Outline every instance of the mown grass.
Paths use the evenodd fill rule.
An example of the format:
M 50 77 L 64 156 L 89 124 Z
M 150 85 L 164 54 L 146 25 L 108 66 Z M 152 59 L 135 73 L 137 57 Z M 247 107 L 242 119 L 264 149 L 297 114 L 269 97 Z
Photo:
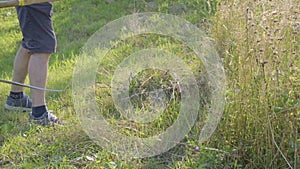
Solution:
M 300 164 L 299 151 L 299 128 L 300 114 L 299 110 L 300 74 L 299 68 L 300 64 L 299 24 L 300 4 L 296 2 L 290 4 L 277 1 L 273 2 L 224 1 L 217 7 L 218 1 L 191 0 L 193 1 L 170 0 L 164 1 L 118 1 L 111 3 L 94 0 L 79 1 L 73 0 L 66 0 L 55 3 L 54 23 L 58 39 L 58 52 L 51 57 L 48 84 L 48 88 L 66 89 L 65 93 L 47 93 L 49 108 L 54 110 L 63 119 L 69 123 L 64 126 L 59 126 L 55 128 L 45 128 L 28 123 L 28 115 L 20 112 L 10 112 L 0 108 L 0 168 L 290 168 L 299 168 Z M 178 15 L 208 31 L 215 41 L 218 50 L 223 60 L 227 78 L 227 103 L 223 118 L 212 138 L 203 145 L 198 145 L 197 140 L 202 126 L 201 122 L 196 123 L 192 130 L 181 143 L 169 151 L 156 157 L 126 161 L 111 153 L 106 151 L 90 139 L 83 130 L 76 116 L 72 100 L 72 72 L 81 48 L 90 36 L 105 24 L 127 14 L 150 11 L 164 12 Z M 99 106 L 105 110 L 104 115 L 124 134 L 142 137 L 150 136 L 158 133 L 170 125 L 177 116 L 176 111 L 176 105 L 157 120 L 147 125 L 135 124 L 121 121 L 111 99 L 110 90 L 102 87 L 109 85 L 111 75 L 116 66 L 111 66 L 116 55 L 123 57 L 143 48 L 145 44 L 154 47 L 158 47 L 180 55 L 184 61 L 188 62 L 195 72 L 204 71 L 199 60 L 193 60 L 194 54 L 179 42 L 175 40 L 161 36 L 149 36 L 145 35 L 134 38 L 120 44 L 107 56 L 107 60 L 99 67 L 98 82 L 103 82 L 96 91 Z M 11 79 L 13 58 L 21 37 L 14 8 L 0 9 L 1 18 L 0 30 L 0 78 Z M 160 86 L 170 87 L 169 81 L 163 81 L 159 79 L 172 80 L 165 72 L 154 70 L 150 70 L 140 73 L 131 82 L 131 93 L 143 93 L 143 91 L 152 90 Z M 0 105 L 4 105 L 10 85 L 0 84 Z M 141 94 L 133 99 L 138 106 L 142 107 L 141 100 L 144 96 Z M 195 73 L 199 80 L 204 74 Z M 195 151 L 195 146 L 200 146 L 200 150 Z M 177 97 L 175 101 L 181 98 Z

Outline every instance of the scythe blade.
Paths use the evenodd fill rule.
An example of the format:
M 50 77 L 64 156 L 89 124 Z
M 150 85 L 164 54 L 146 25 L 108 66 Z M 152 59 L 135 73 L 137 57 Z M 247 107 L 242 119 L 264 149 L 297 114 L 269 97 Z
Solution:
M 7 80 L 1 79 L 0 78 L 0 82 L 7 83 L 7 84 L 11 84 L 24 87 L 38 90 L 52 92 L 62 92 L 65 90 L 60 90 L 50 89 L 38 87 L 36 86 L 28 85 L 21 83 Z

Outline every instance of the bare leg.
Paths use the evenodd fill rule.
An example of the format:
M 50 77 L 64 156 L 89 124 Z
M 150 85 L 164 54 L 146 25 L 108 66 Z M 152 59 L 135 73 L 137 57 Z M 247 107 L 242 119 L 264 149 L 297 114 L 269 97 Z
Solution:
M 20 47 L 16 55 L 16 57 L 14 63 L 14 71 L 13 78 L 12 80 L 16 82 L 23 83 L 24 83 L 25 80 L 28 73 L 28 65 L 31 54 L 29 51 L 21 46 Z M 11 91 L 16 92 L 21 92 L 23 91 L 23 87 L 14 85 L 13 86 L 12 84 Z
M 30 84 L 34 86 L 45 88 L 46 87 L 47 75 L 48 67 L 48 63 L 50 56 L 50 54 L 46 53 L 33 53 L 30 59 L 28 67 L 28 71 L 30 80 Z M 39 106 L 46 105 L 45 96 L 45 91 L 35 90 L 36 89 L 31 89 L 32 100 L 33 102 L 32 106 L 35 107 Z

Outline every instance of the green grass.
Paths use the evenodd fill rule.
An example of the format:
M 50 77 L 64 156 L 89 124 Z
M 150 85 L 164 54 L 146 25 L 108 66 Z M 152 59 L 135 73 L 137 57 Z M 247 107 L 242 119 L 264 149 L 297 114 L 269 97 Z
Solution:
M 300 116 L 299 106 L 300 80 L 299 61 L 300 45 L 299 21 L 295 17 L 300 18 L 300 3 L 284 4 L 278 1 L 265 3 L 242 1 L 222 1 L 219 6 L 217 1 L 194 0 L 188 1 L 178 0 L 156 1 L 156 6 L 150 3 L 154 1 L 132 0 L 118 1 L 108 4 L 104 1 L 92 0 L 81 1 L 75 0 L 65 0 L 55 3 L 54 24 L 58 40 L 58 46 L 57 53 L 53 54 L 50 61 L 48 88 L 65 89 L 64 93 L 47 93 L 47 100 L 49 108 L 55 111 L 68 124 L 54 128 L 46 128 L 28 123 L 28 113 L 6 111 L 0 107 L 0 168 L 112 168 L 258 168 L 300 168 L 299 136 Z M 227 78 L 226 99 L 227 104 L 222 120 L 212 138 L 201 146 L 197 142 L 205 118 L 195 124 L 191 131 L 182 142 L 167 152 L 157 156 L 149 158 L 128 160 L 122 160 L 117 156 L 107 151 L 90 139 L 81 126 L 73 106 L 72 85 L 73 72 L 79 52 L 90 36 L 107 23 L 123 16 L 137 12 L 150 12 L 148 11 L 164 12 L 178 15 L 207 31 L 215 41 L 219 53 L 223 60 Z M 157 70 L 147 70 L 138 74 L 130 81 L 130 93 L 138 95 L 130 100 L 139 108 L 148 108 L 144 105 L 148 91 L 154 90 L 163 86 L 165 90 L 174 89 L 175 98 L 170 98 L 171 90 L 166 97 L 169 101 L 169 107 L 159 118 L 147 124 L 139 124 L 126 121 L 117 111 L 112 101 L 111 92 L 109 88 L 112 73 L 118 64 L 127 56 L 142 49 L 150 47 L 156 47 L 170 52 L 179 55 L 183 62 L 189 65 L 199 83 L 206 74 L 202 62 L 196 58 L 193 52 L 178 40 L 158 35 L 141 35 L 119 43 L 115 47 L 101 62 L 97 76 L 96 95 L 98 106 L 102 108 L 104 117 L 120 132 L 128 136 L 147 137 L 159 133 L 172 124 L 178 115 L 178 103 L 181 98 L 176 86 L 171 86 L 172 78 L 165 72 Z M 11 79 L 14 56 L 21 37 L 14 8 L 0 9 L 0 78 Z M 10 86 L 5 84 L 0 84 L 0 105 L 4 105 Z M 210 98 L 206 91 L 209 86 L 205 86 L 200 90 L 202 98 Z M 194 150 L 197 146 L 201 147 L 199 151 Z M 26 94 L 31 92 L 26 88 Z

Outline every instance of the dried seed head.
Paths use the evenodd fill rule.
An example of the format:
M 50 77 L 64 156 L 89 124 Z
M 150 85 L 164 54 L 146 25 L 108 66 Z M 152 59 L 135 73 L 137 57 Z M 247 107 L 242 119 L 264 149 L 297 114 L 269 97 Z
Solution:
M 276 33 L 280 31 L 282 29 L 276 28 L 274 31 L 274 33 Z
M 274 16 L 278 14 L 277 11 L 273 11 L 272 14 Z
M 293 19 L 297 20 L 297 16 L 295 16 L 297 15 L 293 16 Z
M 278 41 L 281 41 L 285 38 L 282 37 L 277 38 Z
M 268 63 L 268 60 L 265 60 L 260 63 L 263 65 L 264 65 Z

